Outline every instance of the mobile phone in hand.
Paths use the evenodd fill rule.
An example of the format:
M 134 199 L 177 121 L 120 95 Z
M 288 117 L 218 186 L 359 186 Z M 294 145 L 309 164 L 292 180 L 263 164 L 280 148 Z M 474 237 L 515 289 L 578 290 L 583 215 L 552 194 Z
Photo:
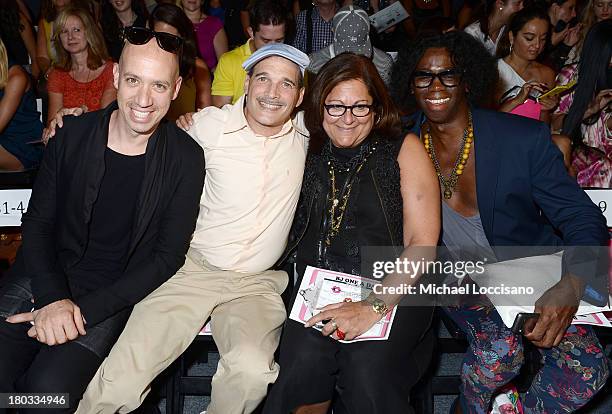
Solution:
M 533 319 L 537 319 L 541 315 L 538 313 L 519 313 L 515 318 L 513 325 L 511 329 L 513 333 L 518 334 L 525 334 L 525 324 L 528 320 Z

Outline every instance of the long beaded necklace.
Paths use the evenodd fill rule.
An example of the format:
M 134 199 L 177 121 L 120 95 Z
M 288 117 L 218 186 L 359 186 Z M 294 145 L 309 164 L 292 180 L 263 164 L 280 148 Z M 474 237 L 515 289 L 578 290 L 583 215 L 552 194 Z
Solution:
M 459 177 L 463 174 L 464 168 L 468 160 L 474 136 L 473 131 L 472 115 L 470 111 L 468 118 L 468 125 L 463 134 L 462 143 L 453 168 L 447 179 L 444 175 L 443 176 L 430 134 L 430 127 L 428 126 L 423 136 L 423 140 L 425 148 L 434 165 L 436 173 L 443 188 L 443 195 L 445 199 L 450 199 L 458 181 Z
M 373 142 L 369 149 L 363 154 L 358 164 L 352 168 L 350 167 L 343 169 L 339 168 L 339 172 L 345 172 L 349 173 L 343 186 L 342 191 L 339 191 L 336 184 L 336 168 L 331 160 L 327 162 L 328 166 L 328 171 L 330 179 L 331 192 L 329 198 L 330 203 L 329 210 L 330 217 L 329 226 L 326 233 L 325 244 L 329 247 L 333 238 L 339 233 L 341 225 L 350 195 L 355 176 L 361 171 L 370 156 L 376 149 L 376 142 Z

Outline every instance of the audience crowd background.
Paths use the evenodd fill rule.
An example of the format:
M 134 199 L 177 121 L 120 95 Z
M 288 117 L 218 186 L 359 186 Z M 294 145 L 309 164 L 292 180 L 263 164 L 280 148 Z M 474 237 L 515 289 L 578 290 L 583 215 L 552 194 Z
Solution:
M 92 111 L 106 107 L 116 96 L 112 83 L 112 62 L 117 62 L 123 45 L 122 30 L 126 27 L 147 27 L 176 34 L 185 40 L 181 70 L 184 82 L 179 96 L 167 116 L 170 120 L 211 105 L 220 106 L 236 102 L 241 95 L 246 74 L 241 65 L 254 51 L 266 44 L 282 42 L 291 44 L 309 55 L 312 60 L 306 81 L 311 80 L 326 61 L 343 52 L 351 52 L 371 57 L 390 91 L 405 86 L 390 84 L 393 61 L 411 39 L 452 30 L 464 30 L 482 43 L 489 53 L 498 58 L 499 80 L 489 99 L 489 108 L 539 119 L 551 126 L 551 138 L 563 153 L 568 170 L 582 186 L 610 188 L 612 176 L 608 169 L 600 166 L 609 164 L 610 115 L 611 87 L 609 22 L 612 12 L 611 0 L 439 0 L 424 2 L 409 0 L 321 0 L 314 1 L 244 0 L 0 0 L 0 38 L 6 47 L 8 67 L 19 65 L 28 77 L 23 99 L 30 93 L 39 99 L 39 109 L 44 127 L 59 113 L 75 108 Z M 12 94 L 4 85 L 0 129 L 4 149 L 19 159 L 18 144 L 6 141 L 7 137 L 34 147 L 41 145 L 42 139 L 14 137 L 22 119 L 19 105 L 5 103 Z M 365 18 L 396 2 L 400 1 L 411 16 L 378 34 Z M 34 168 L 40 160 L 42 148 L 25 151 L 36 159 L 3 165 L 2 169 Z M 577 80 L 583 80 L 562 93 L 539 97 L 555 87 Z M 406 116 L 415 110 L 405 102 L 396 102 Z M 586 47 L 588 38 L 592 44 L 590 51 Z
M 415 119 L 418 103 L 426 100 L 415 79 L 421 76 L 421 89 L 430 87 L 434 81 L 451 89 L 465 81 L 465 112 L 470 114 L 466 132 L 472 127 L 472 109 L 481 123 L 476 106 L 539 120 L 542 132 L 562 152 L 568 174 L 583 188 L 612 188 L 612 0 L 286 0 L 0 0 L 0 171 L 35 170 L 41 162 L 50 131 L 63 116 L 105 109 L 118 98 L 112 77 L 124 46 L 124 32 L 134 34 L 146 27 L 152 30 L 161 49 L 168 33 L 181 39 L 179 68 L 182 86 L 166 117 L 170 122 L 207 107 L 248 102 L 244 94 L 247 73 L 242 67 L 256 51 L 271 43 L 287 43 L 311 57 L 303 80 L 306 87 L 306 123 L 311 134 L 311 152 L 316 150 L 317 126 L 330 127 L 339 117 L 362 118 L 368 132 L 381 129 L 380 118 L 369 117 L 372 105 L 323 105 L 327 97 L 339 93 L 334 87 L 360 79 L 379 79 L 361 93 L 367 98 L 370 94 L 399 112 L 401 120 L 393 118 L 394 132 L 419 129 Z M 408 58 L 416 53 L 409 49 L 435 35 L 463 30 L 483 46 L 478 50 L 461 50 L 474 58 L 472 68 L 460 70 L 426 71 Z M 367 17 L 399 1 L 411 16 L 378 33 Z M 469 99 L 485 84 L 495 85 L 476 104 Z M 346 52 L 355 53 L 338 58 L 334 63 L 354 66 L 336 68 L 328 62 Z M 449 66 L 461 67 L 446 51 L 443 57 Z M 321 384 L 322 393 L 333 392 L 333 385 Z M 497 70 L 487 71 L 489 60 L 495 60 Z M 347 79 L 331 79 L 349 72 Z M 279 384 L 288 384 L 286 377 L 280 377 Z M 442 47 L 431 44 L 424 50 Z M 424 150 L 421 157 L 430 163 Z

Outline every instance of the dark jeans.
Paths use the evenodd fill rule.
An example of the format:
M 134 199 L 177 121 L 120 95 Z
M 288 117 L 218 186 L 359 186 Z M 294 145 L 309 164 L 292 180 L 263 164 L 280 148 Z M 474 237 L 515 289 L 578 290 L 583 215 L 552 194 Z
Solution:
M 89 382 L 102 362 L 101 358 L 91 351 L 75 342 L 69 342 L 63 345 L 47 346 L 27 336 L 27 332 L 31 324 L 10 324 L 2 318 L 0 322 L 0 392 L 7 393 L 15 392 L 58 393 L 69 393 L 69 409 L 45 409 L 44 413 L 69 413 L 75 410 Z M 20 409 L 19 413 L 40 413 L 41 409 Z M 5 409 L 0 409 L 0 413 L 6 413 Z
M 14 277 L 12 275 L 2 280 L 3 284 L 0 288 L 0 393 L 20 392 L 53 393 L 69 393 L 69 409 L 46 409 L 45 413 L 67 413 L 75 411 L 87 386 L 118 337 L 129 315 L 129 310 L 118 314 L 92 327 L 86 327 L 87 334 L 63 345 L 47 346 L 27 336 L 27 332 L 31 327 L 30 323 L 14 324 L 6 322 L 4 318 L 17 313 L 28 312 L 32 309 L 30 279 L 22 277 Z M 19 413 L 40 413 L 40 409 L 19 409 Z M 5 414 L 7 410 L 0 408 L 0 414 Z

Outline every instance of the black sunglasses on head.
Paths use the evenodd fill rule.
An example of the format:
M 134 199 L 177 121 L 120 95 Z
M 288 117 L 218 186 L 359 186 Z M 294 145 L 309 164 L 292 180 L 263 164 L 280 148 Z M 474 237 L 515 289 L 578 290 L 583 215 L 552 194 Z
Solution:
M 183 39 L 170 33 L 160 32 L 154 31 L 148 28 L 131 26 L 122 29 L 122 34 L 123 38 L 132 44 L 139 45 L 145 44 L 154 36 L 160 48 L 168 52 L 178 54 L 181 50 L 183 43 Z

